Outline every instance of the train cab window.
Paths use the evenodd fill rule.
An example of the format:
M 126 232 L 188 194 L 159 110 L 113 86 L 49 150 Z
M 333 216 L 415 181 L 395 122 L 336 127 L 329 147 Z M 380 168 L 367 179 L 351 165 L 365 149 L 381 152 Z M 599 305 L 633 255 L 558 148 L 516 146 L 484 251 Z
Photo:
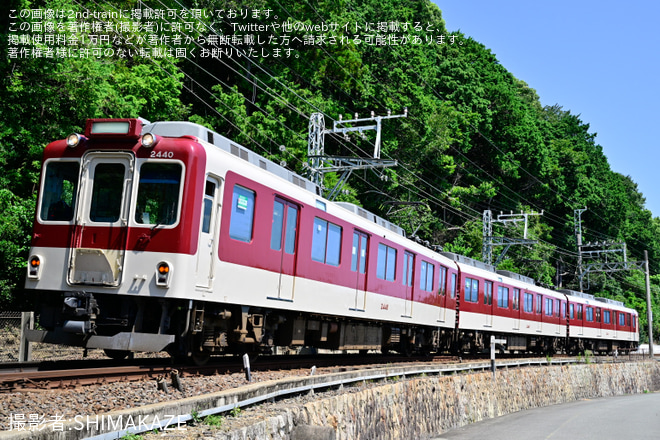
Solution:
M 526 292 L 524 298 L 524 312 L 529 313 L 533 313 L 533 294 L 529 293 Z
M 501 286 L 498 286 L 498 296 L 497 301 L 498 307 L 503 308 L 508 308 L 509 300 L 509 288 Z
M 433 283 L 434 281 L 434 272 L 435 266 L 431 263 L 422 260 L 421 267 L 420 286 L 421 290 L 429 292 L 434 292 L 434 287 Z
M 114 223 L 118 221 L 121 213 L 124 190 L 125 175 L 126 169 L 124 164 L 120 163 L 97 163 L 94 169 L 91 205 L 89 213 L 89 217 L 92 222 Z
M 485 281 L 484 288 L 484 305 L 492 305 L 493 293 L 493 282 L 489 281 Z
M 636 317 L 635 315 L 632 315 L 632 326 L 633 330 L 636 329 L 637 324 Z
M 515 288 L 513 289 L 513 293 L 512 306 L 513 310 L 519 310 L 520 308 L 520 293 L 521 293 L 520 289 Z
M 312 260 L 334 266 L 339 266 L 340 260 L 341 239 L 342 231 L 341 227 L 319 218 L 314 218 L 314 229 L 312 243 Z
M 41 195 L 41 202 L 40 219 L 44 221 L 72 221 L 76 198 L 79 175 L 79 162 L 50 161 L 45 164 L 44 179 L 44 183 Z
M 253 235 L 253 224 L 255 205 L 255 192 L 235 184 L 233 191 L 231 208 L 230 229 L 229 233 L 231 238 L 237 240 L 251 243 Z
M 475 303 L 479 301 L 478 300 L 479 283 L 477 279 L 465 278 L 465 301 Z
M 377 278 L 390 281 L 395 281 L 396 256 L 397 252 L 396 249 L 381 243 L 379 243 L 378 247 L 377 270 Z
M 146 162 L 140 168 L 140 173 L 137 196 L 137 208 L 135 212 L 135 220 L 138 224 L 161 225 L 171 225 L 177 222 L 179 211 L 180 188 L 182 172 L 182 167 L 179 163 L 157 162 Z M 215 189 L 215 184 L 208 181 L 205 188 L 204 215 L 206 219 L 208 207 L 208 218 L 210 222 L 210 215 Z
M 450 294 L 452 299 L 455 298 L 458 281 L 458 275 L 455 273 L 453 273 L 451 279 L 451 285 L 450 290 L 451 288 Z

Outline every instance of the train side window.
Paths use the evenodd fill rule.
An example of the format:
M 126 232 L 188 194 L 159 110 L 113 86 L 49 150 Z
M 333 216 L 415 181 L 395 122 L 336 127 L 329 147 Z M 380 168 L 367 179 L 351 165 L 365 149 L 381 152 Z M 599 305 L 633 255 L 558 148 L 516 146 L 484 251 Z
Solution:
M 140 167 L 135 220 L 137 224 L 170 225 L 176 223 L 178 216 L 182 167 L 179 163 L 146 162 Z M 205 189 L 204 210 L 204 220 L 210 220 L 215 188 L 215 183 L 207 181 Z
M 509 288 L 501 286 L 498 286 L 498 296 L 497 301 L 498 307 L 503 308 L 508 308 L 509 296 Z
M 595 311 L 596 322 L 601 322 L 601 310 L 600 308 L 596 308 Z
M 408 287 L 412 287 L 413 281 L 414 259 L 414 254 L 408 252 L 404 252 L 403 269 L 403 275 L 402 284 Z
M 433 284 L 434 280 L 434 268 L 435 268 L 433 264 L 422 260 L 421 267 L 420 288 L 425 291 L 429 292 L 433 292 L 434 288 Z
M 275 200 L 274 203 L 271 233 L 271 249 L 278 251 L 282 250 L 282 238 L 284 234 L 284 246 L 286 254 L 294 254 L 295 250 L 297 219 L 297 211 L 296 207 Z M 285 218 L 285 208 L 286 210 L 286 221 Z
M 603 322 L 606 324 L 610 324 L 611 322 L 611 312 L 607 310 L 603 311 Z
M 513 291 L 513 302 L 512 306 L 513 310 L 519 310 L 520 308 L 520 289 L 514 288 Z
M 205 193 L 203 203 L 202 233 L 210 233 L 213 204 L 215 193 L 216 184 L 213 181 L 207 180 L 205 188 Z
M 582 320 L 583 318 L 583 304 L 582 306 L 581 304 L 577 306 L 577 318 L 578 320 Z
M 230 225 L 229 233 L 231 238 L 236 240 L 251 243 L 253 235 L 253 224 L 255 205 L 255 192 L 239 185 L 235 185 L 233 190 L 232 199 Z
M 296 236 L 298 216 L 298 208 L 287 204 L 287 220 L 285 230 L 285 253 L 290 254 L 294 254 L 295 252 Z
M 553 316 L 553 309 L 554 305 L 553 304 L 554 302 L 552 298 L 546 298 L 546 302 L 545 311 L 546 316 Z
M 567 317 L 566 302 L 562 301 L 561 300 L 560 311 L 560 317 L 565 319 Z
M 543 296 L 541 295 L 537 295 L 536 300 L 537 298 L 536 309 L 536 314 L 541 315 L 543 311 Z
M 586 310 L 586 320 L 589 322 L 593 322 L 593 308 L 591 307 L 587 307 Z
M 283 228 L 284 216 L 284 204 L 276 201 L 274 203 L 272 223 L 271 234 L 271 249 L 279 251 L 281 249 Z
M 478 302 L 478 295 L 479 283 L 477 279 L 466 278 L 465 287 L 465 301 L 474 303 Z
M 569 316 L 571 320 L 574 319 L 575 319 L 575 306 L 574 304 L 570 304 L 569 307 Z
M 525 292 L 524 303 L 524 312 L 529 313 L 533 313 L 533 294 Z
M 354 231 L 353 238 L 352 253 L 351 270 L 354 272 L 358 272 L 362 274 L 366 273 L 366 263 L 367 241 L 367 235 L 356 231 Z
M 452 300 L 454 297 L 455 299 L 456 294 L 456 290 L 458 281 L 458 276 L 456 273 L 452 273 L 451 286 L 451 290 L 450 292 Z
M 377 278 L 390 281 L 395 281 L 396 256 L 397 250 L 384 244 L 379 243 L 378 247 L 377 270 Z
M 44 175 L 45 176 L 41 199 L 40 219 L 46 221 L 71 221 L 73 218 L 73 212 L 76 200 L 79 174 L 79 162 L 50 161 L 46 163 Z
M 315 261 L 335 266 L 339 266 L 340 261 L 341 239 L 342 231 L 340 226 L 334 224 L 319 218 L 314 218 L 314 229 L 312 243 L 312 259 Z
M 439 284 L 440 282 L 438 293 L 442 295 L 446 295 L 447 272 L 448 271 L 446 267 L 442 266 L 440 266 L 440 274 Z
M 489 281 L 485 281 L 484 288 L 484 304 L 487 305 L 492 305 L 493 291 L 493 282 Z

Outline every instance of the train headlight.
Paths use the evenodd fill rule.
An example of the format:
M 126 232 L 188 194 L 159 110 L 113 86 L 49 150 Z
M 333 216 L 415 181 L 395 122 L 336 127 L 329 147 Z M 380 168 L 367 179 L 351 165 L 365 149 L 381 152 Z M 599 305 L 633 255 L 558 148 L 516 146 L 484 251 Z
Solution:
M 74 148 L 77 146 L 86 139 L 85 137 L 81 135 L 76 133 L 71 133 L 66 139 L 67 146 L 70 148 Z
M 147 133 L 141 136 L 141 145 L 146 148 L 153 148 L 158 142 L 158 137 L 152 133 Z
M 170 264 L 166 262 L 159 262 L 156 268 L 156 285 L 162 287 L 169 287 L 170 283 L 171 275 L 172 270 Z
M 28 278 L 34 279 L 38 279 L 40 278 L 42 262 L 40 257 L 37 255 L 33 255 L 29 258 L 28 265 Z

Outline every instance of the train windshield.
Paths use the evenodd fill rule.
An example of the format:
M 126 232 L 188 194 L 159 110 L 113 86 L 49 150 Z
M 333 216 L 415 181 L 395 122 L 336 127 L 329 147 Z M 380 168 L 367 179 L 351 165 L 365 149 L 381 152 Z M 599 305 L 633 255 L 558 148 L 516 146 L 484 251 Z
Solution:
M 51 161 L 46 163 L 44 174 L 44 186 L 42 192 L 42 196 L 40 214 L 40 219 L 44 221 L 72 221 L 77 192 L 80 164 L 76 161 Z
M 177 222 L 178 217 L 182 167 L 179 163 L 157 162 L 147 162 L 141 165 L 137 198 L 137 208 L 135 212 L 135 222 L 139 224 L 162 225 L 171 225 Z
M 124 186 L 125 165 L 120 163 L 100 163 L 96 165 L 94 172 L 94 180 L 92 192 L 91 206 L 89 216 L 91 221 L 96 222 L 109 222 L 113 223 L 119 220 L 121 214 L 123 190 Z

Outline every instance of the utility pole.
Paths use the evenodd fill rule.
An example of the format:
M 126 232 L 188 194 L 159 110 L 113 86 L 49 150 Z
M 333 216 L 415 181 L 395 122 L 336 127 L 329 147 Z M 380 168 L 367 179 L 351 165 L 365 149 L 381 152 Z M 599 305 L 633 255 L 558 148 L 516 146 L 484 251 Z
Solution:
M 640 270 L 644 270 L 645 265 L 645 261 L 627 261 L 627 247 L 625 242 L 591 242 L 584 244 L 582 240 L 581 215 L 587 208 L 581 209 L 574 210 L 576 240 L 578 247 L 578 273 L 580 292 L 584 292 L 584 285 L 583 281 L 585 276 L 593 272 L 599 272 L 610 273 L 619 271 Z M 623 257 L 623 261 L 607 261 L 607 256 L 613 253 L 622 253 Z M 605 255 L 605 262 L 594 263 L 594 262 L 585 263 L 585 258 L 594 259 Z
M 534 244 L 538 242 L 537 240 L 531 240 L 527 239 L 528 221 L 529 216 L 543 215 L 543 211 L 540 213 L 532 213 L 506 214 L 500 213 L 495 221 L 493 218 L 491 210 L 485 210 L 483 214 L 483 236 L 482 259 L 486 264 L 497 266 L 505 256 L 510 246 L 515 245 Z M 525 221 L 523 239 L 517 239 L 505 237 L 494 237 L 492 231 L 492 223 L 503 223 L 503 224 L 520 222 Z M 492 250 L 493 246 L 505 246 L 504 250 L 500 254 L 494 264 L 492 264 Z
M 574 209 L 574 226 L 578 251 L 578 274 L 580 285 L 580 292 L 583 292 L 583 288 L 582 259 L 582 237 L 581 218 L 581 214 L 587 210 L 586 206 L 582 209 Z
M 392 167 L 397 165 L 397 160 L 386 160 L 380 158 L 381 148 L 381 136 L 382 120 L 407 117 L 408 112 L 406 107 L 403 114 L 393 115 L 388 111 L 387 116 L 375 116 L 374 111 L 369 118 L 359 118 L 356 113 L 354 119 L 344 120 L 341 114 L 338 121 L 333 121 L 333 129 L 326 129 L 323 113 L 312 113 L 308 128 L 308 163 L 310 179 L 316 184 L 322 187 L 324 174 L 331 172 L 342 172 L 338 182 L 328 195 L 328 199 L 332 200 L 339 192 L 341 188 L 354 170 Z M 342 133 L 347 139 L 350 132 L 358 132 L 364 136 L 364 132 L 370 130 L 376 130 L 373 158 L 360 158 L 336 156 L 326 156 L 324 149 L 324 135 Z M 368 126 L 360 124 L 374 123 Z M 352 126 L 347 126 L 347 124 L 359 124 Z
M 653 334 L 652 327 L 653 319 L 653 315 L 651 305 L 650 283 L 650 279 L 648 257 L 648 251 L 646 250 L 644 251 L 645 265 L 646 294 L 647 300 L 647 312 L 648 324 L 649 346 L 649 350 L 650 358 L 653 359 L 654 357 Z
M 650 278 L 648 259 L 648 250 L 644 251 L 644 261 L 628 261 L 626 253 L 627 249 L 625 242 L 600 242 L 582 244 L 581 229 L 581 220 L 580 215 L 587 208 L 574 211 L 574 217 L 576 220 L 575 228 L 578 247 L 578 273 L 581 293 L 583 290 L 583 280 L 584 276 L 592 272 L 602 272 L 609 273 L 618 271 L 641 270 L 645 271 L 645 277 L 647 304 L 648 332 L 649 336 L 649 352 L 652 359 L 654 355 L 652 326 L 653 320 L 651 305 Z M 584 263 L 583 257 L 594 258 L 622 251 L 623 255 L 623 261 L 598 263 Z M 600 249 L 584 250 L 586 248 L 595 248 L 600 246 Z M 622 246 L 619 248 L 608 248 L 611 246 Z

